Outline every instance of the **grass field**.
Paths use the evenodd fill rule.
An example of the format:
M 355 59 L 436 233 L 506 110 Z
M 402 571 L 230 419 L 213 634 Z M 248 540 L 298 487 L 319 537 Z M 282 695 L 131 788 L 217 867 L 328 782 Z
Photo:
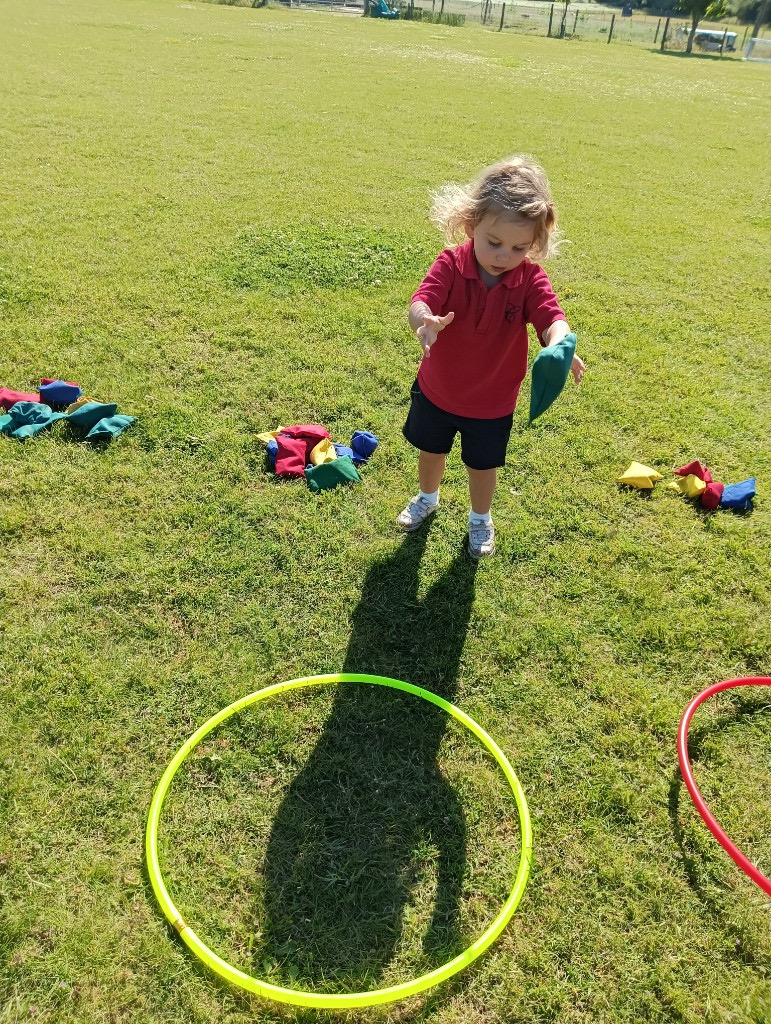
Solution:
M 5 0 L 1 6 L 0 385 L 29 390 L 41 376 L 62 376 L 139 421 L 106 451 L 83 446 L 60 429 L 24 444 L 0 437 L 0 579 L 0 1021 L 78 1024 L 349 1021 L 448 1024 L 767 1024 L 771 1019 L 771 905 L 710 838 L 677 774 L 676 726 L 688 699 L 710 682 L 771 667 L 771 487 L 768 314 L 767 67 L 599 45 L 303 12 L 152 0 Z M 535 829 L 533 876 L 513 922 L 487 956 L 450 983 L 397 1007 L 338 1016 L 280 1009 L 221 985 L 190 957 L 157 910 L 143 863 L 143 830 L 153 790 L 172 753 L 201 722 L 237 697 L 282 679 L 341 670 L 401 677 L 453 700 L 488 729 L 510 758 L 527 794 Z M 179 773 L 163 816 L 161 854 L 171 894 L 200 936 L 240 966 L 280 984 L 343 992 L 402 981 L 457 954 L 494 916 L 520 857 L 516 811 L 496 767 L 468 734 L 409 696 L 351 686 L 276 699 L 218 729 Z M 516 150 L 534 153 L 548 169 L 569 243 L 549 266 L 589 370 L 531 429 L 525 386 L 495 504 L 499 556 L 475 568 L 463 550 L 467 500 L 464 469 L 453 456 L 439 513 L 426 533 L 401 539 L 391 522 L 414 487 L 414 459 L 400 432 L 419 350 L 405 323 L 409 297 L 442 243 L 427 220 L 430 190 Z M 763 689 L 720 696 L 695 715 L 691 750 L 697 780 L 719 819 L 761 869 L 771 875 L 771 699 Z M 314 496 L 302 485 L 276 482 L 254 434 L 282 423 L 320 421 L 343 441 L 358 427 L 374 430 L 382 444 L 355 489 Z M 752 515 L 708 514 L 664 487 L 673 468 L 695 457 L 728 483 L 756 476 L 760 495 Z M 614 480 L 633 458 L 658 467 L 666 478 L 650 496 L 619 489 Z

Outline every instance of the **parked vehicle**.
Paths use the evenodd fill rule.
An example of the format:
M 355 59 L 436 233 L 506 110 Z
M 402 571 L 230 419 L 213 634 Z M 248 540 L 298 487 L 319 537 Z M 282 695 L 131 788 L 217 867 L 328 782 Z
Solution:
M 720 51 L 721 45 L 725 51 L 734 52 L 736 48 L 737 33 L 717 30 L 697 29 L 694 38 L 694 42 L 700 49 L 712 52 Z M 676 37 L 683 40 L 687 40 L 691 30 L 686 26 L 679 26 L 676 31 Z

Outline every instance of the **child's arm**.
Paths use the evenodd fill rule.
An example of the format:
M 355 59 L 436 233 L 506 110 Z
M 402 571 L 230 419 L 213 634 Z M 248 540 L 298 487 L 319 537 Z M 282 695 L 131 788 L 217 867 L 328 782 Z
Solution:
M 524 316 L 527 321 L 532 323 L 543 346 L 547 347 L 556 344 L 571 332 L 548 277 L 541 267 L 533 264 L 525 298 Z M 571 368 L 576 383 L 580 382 L 586 367 L 578 356 L 573 357 Z
M 435 343 L 439 332 L 445 328 L 454 318 L 454 312 L 450 312 L 444 316 L 435 316 L 428 305 L 423 301 L 419 300 L 412 303 L 409 313 L 409 322 L 412 329 L 417 335 L 422 347 L 425 358 L 429 358 L 431 346 Z
M 544 347 L 548 347 L 559 342 L 571 332 L 567 321 L 561 319 L 553 322 L 543 333 L 542 338 Z M 576 355 L 574 355 L 571 366 L 571 372 L 572 372 L 576 383 L 580 383 L 585 370 L 585 365 L 582 359 Z
M 412 297 L 409 315 L 410 327 L 416 334 L 422 346 L 424 358 L 429 358 L 430 349 L 437 339 L 438 333 L 454 320 L 454 312 L 449 312 L 444 316 L 435 316 L 432 310 L 446 308 L 455 271 L 452 253 L 445 249 L 435 260 L 417 291 Z

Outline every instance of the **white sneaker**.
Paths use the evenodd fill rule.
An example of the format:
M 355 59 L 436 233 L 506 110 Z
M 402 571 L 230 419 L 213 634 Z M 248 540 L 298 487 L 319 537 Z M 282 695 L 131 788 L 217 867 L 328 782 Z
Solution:
M 420 527 L 432 513 L 434 513 L 438 506 L 438 502 L 430 503 L 419 495 L 411 499 L 407 506 L 399 515 L 396 520 L 397 525 L 406 532 L 412 531 Z
M 494 526 L 492 520 L 488 523 L 480 519 L 470 519 L 468 532 L 469 538 L 468 546 L 469 554 L 475 560 L 493 555 L 496 551 Z

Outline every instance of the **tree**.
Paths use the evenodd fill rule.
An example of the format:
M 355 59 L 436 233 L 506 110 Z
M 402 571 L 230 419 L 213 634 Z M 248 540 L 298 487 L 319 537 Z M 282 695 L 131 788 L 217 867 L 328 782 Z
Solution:
M 710 0 L 687 0 L 679 5 L 683 10 L 690 14 L 691 20 L 691 29 L 687 41 L 686 52 L 690 54 L 692 52 L 693 42 L 698 25 L 701 19 L 705 16 Z
M 761 0 L 756 19 L 753 28 L 753 37 L 757 37 L 759 35 L 760 29 L 763 23 L 767 18 L 768 4 L 768 0 Z
M 687 53 L 692 54 L 693 42 L 700 21 L 706 16 L 717 19 L 725 16 L 728 10 L 725 0 L 682 0 L 677 6 L 679 10 L 689 13 L 691 18 L 691 28 L 688 38 L 686 49 Z
M 560 38 L 564 38 L 566 30 L 566 24 L 569 2 L 570 4 L 570 0 L 564 0 L 564 9 L 563 9 L 561 25 L 559 34 Z

